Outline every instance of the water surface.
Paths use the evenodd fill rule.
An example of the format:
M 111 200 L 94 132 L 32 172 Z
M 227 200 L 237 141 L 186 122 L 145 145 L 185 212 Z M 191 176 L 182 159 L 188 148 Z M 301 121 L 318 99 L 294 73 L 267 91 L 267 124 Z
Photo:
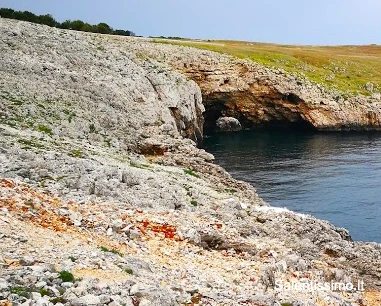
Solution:
M 240 133 L 222 134 L 214 134 L 206 137 L 204 145 L 205 149 L 216 156 L 216 163 L 224 167 L 236 178 L 251 183 L 257 190 L 260 196 L 273 206 L 286 207 L 293 211 L 311 214 L 318 218 L 327 220 L 339 227 L 344 227 L 350 230 L 351 236 L 356 240 L 381 242 L 381 134 L 371 133 L 320 133 L 289 131 L 245 131 Z

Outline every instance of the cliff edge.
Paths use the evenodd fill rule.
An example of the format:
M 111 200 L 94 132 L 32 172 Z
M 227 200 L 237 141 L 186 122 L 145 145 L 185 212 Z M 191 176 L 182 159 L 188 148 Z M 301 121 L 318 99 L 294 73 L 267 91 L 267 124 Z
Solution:
M 379 305 L 381 270 L 381 245 L 374 243 L 353 242 L 347 231 L 315 218 L 268 206 L 249 184 L 234 180 L 225 170 L 212 163 L 213 156 L 195 146 L 202 136 L 203 119 L 202 89 L 205 98 L 207 92 L 200 82 L 201 89 L 175 61 L 162 59 L 155 53 L 166 54 L 168 59 L 176 57 L 171 46 L 158 45 L 147 40 L 74 32 L 0 18 L 0 305 L 167 305 Z M 276 282 L 329 282 L 334 280 L 344 282 L 363 280 L 365 284 L 365 292 L 276 290 Z M 195 51 L 175 47 L 181 54 Z M 210 54 L 201 52 L 204 56 L 199 59 L 202 64 Z M 209 81 L 210 92 L 218 92 Z M 220 91 L 232 86 L 225 82 Z M 213 66 L 213 54 L 208 65 Z

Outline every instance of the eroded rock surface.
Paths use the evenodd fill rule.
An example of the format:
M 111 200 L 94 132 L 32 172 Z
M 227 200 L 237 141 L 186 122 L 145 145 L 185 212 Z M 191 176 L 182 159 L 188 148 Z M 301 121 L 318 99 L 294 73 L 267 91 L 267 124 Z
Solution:
M 242 126 L 238 119 L 231 117 L 220 117 L 216 122 L 216 127 L 217 131 L 223 131 L 227 132 L 232 131 L 240 131 L 242 130 Z
M 379 95 L 365 96 L 347 96 L 335 90 L 329 90 L 323 86 L 309 81 L 301 75 L 293 75 L 282 70 L 266 68 L 249 60 L 242 60 L 226 55 L 194 48 L 170 45 L 155 45 L 148 41 L 141 41 L 130 46 L 130 48 L 166 63 L 195 81 L 201 88 L 206 109 L 205 118 L 205 129 L 214 129 L 216 120 L 221 116 L 225 116 L 237 118 L 245 128 L 276 126 L 296 126 L 321 130 L 339 131 L 344 130 L 381 130 L 381 100 Z
M 189 81 L 156 56 L 172 49 L 142 40 L 67 31 L 21 22 L 0 19 L 0 305 L 157 305 L 379 305 L 381 270 L 381 246 L 374 243 L 353 242 L 348 232 L 312 217 L 270 207 L 260 199 L 250 185 L 235 180 L 223 169 L 211 163 L 213 156 L 197 148 L 194 141 L 185 138 L 198 139 L 202 128 L 201 92 L 195 82 Z M 355 281 L 364 279 L 366 292 L 308 292 L 275 290 L 274 281 Z M 185 48 L 184 54 L 196 52 Z M 201 64 L 209 53 L 205 53 L 201 58 Z M 152 58 L 146 55 L 156 51 Z

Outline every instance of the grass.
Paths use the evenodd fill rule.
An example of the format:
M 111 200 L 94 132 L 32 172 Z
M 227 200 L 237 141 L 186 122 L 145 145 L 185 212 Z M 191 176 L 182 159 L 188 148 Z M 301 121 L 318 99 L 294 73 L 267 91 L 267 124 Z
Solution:
M 172 40 L 156 39 L 155 42 L 195 47 L 231 55 L 240 58 L 248 59 L 270 67 L 281 68 L 289 72 L 298 73 L 302 73 L 309 79 L 348 94 L 360 94 L 368 95 L 371 93 L 365 89 L 368 82 L 373 84 L 376 91 L 381 91 L 381 70 L 374 67 L 381 67 L 381 46 L 375 45 L 353 46 L 308 46 L 286 45 L 242 42 L 238 41 L 196 41 L 188 40 L 176 41 Z
M 38 128 L 39 131 L 43 133 L 47 134 L 51 136 L 53 134 L 52 129 L 44 125 L 39 125 Z
M 15 286 L 10 288 L 10 292 L 13 294 L 15 294 L 22 297 L 28 298 L 30 293 L 31 292 L 29 288 L 17 286 Z
M 112 253 L 118 255 L 122 257 L 125 256 L 122 253 L 115 249 L 108 249 L 107 247 L 101 246 L 100 248 L 103 252 L 107 252 Z
M 73 119 L 73 117 L 74 117 L 77 115 L 69 110 L 65 109 L 65 110 L 62 111 L 68 116 L 68 122 L 71 123 Z
M 46 289 L 42 288 L 38 290 L 36 290 L 31 288 L 18 286 L 15 286 L 10 288 L 10 292 L 13 294 L 15 294 L 21 297 L 28 298 L 30 297 L 31 292 L 36 292 L 38 291 L 41 295 L 42 297 L 47 296 L 51 296 L 51 293 Z M 65 272 L 67 271 L 63 271 L 60 273 Z M 74 282 L 74 277 L 73 280 Z
M 190 169 L 184 169 L 184 173 L 188 175 L 193 176 L 197 178 L 199 178 L 201 177 L 192 170 Z
M 23 147 L 26 148 L 34 148 L 43 149 L 44 147 L 43 145 L 34 140 L 23 139 L 19 139 L 18 142 L 19 143 L 25 146 Z
M 75 149 L 77 150 L 72 150 L 69 154 L 70 156 L 78 158 L 82 158 L 83 156 L 83 152 L 80 150 L 79 150 Z
M 49 291 L 43 288 L 42 287 L 39 291 L 39 292 L 43 298 L 43 296 L 49 296 L 50 296 L 50 295 Z
M 12 95 L 12 94 L 5 91 L 1 91 L 0 94 L 0 98 L 3 98 L 11 102 L 12 102 L 12 104 L 16 106 L 20 106 L 24 104 L 24 101 L 21 100 L 13 96 Z
M 54 304 L 54 305 L 58 303 L 65 304 L 67 301 L 62 297 L 56 297 L 51 299 L 50 298 L 50 302 Z

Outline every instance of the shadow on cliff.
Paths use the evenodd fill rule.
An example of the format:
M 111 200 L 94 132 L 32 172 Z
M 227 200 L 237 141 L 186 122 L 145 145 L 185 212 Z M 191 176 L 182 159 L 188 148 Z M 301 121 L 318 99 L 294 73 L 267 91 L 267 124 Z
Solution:
M 239 120 L 243 129 L 281 129 L 304 130 L 317 130 L 308 120 L 304 115 L 306 108 L 305 102 L 294 94 L 284 95 L 267 87 L 260 90 L 221 92 L 214 92 L 203 95 L 203 102 L 205 107 L 204 120 L 204 132 L 207 134 L 216 131 L 216 121 L 221 117 L 233 117 Z

